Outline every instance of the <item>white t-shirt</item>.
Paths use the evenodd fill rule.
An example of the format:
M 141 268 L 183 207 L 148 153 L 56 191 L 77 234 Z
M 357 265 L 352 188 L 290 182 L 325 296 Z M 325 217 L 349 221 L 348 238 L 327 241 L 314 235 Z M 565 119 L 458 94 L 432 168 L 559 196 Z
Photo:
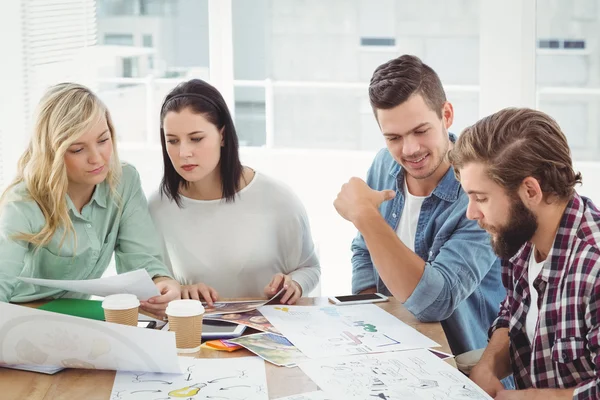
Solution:
M 530 307 L 526 316 L 526 331 L 530 341 L 532 344 L 536 326 L 539 317 L 538 300 L 538 294 L 533 285 L 534 280 L 538 277 L 542 270 L 546 260 L 542 260 L 541 262 L 537 262 L 535 258 L 535 246 L 532 246 L 532 250 L 529 258 L 528 269 L 528 281 L 531 300 Z
M 409 191 L 406 183 L 406 179 L 404 179 L 404 192 L 405 194 L 404 205 L 398 226 L 396 232 L 401 241 L 412 251 L 414 252 L 416 234 L 421 208 L 424 201 L 428 196 L 414 196 Z
M 222 200 L 203 201 L 182 197 L 182 208 L 157 192 L 150 197 L 149 206 L 152 219 L 164 239 L 166 264 L 171 268 L 175 278 L 182 284 L 204 283 L 216 289 L 221 298 L 250 297 L 262 297 L 264 288 L 278 272 L 290 275 L 302 287 L 303 295 L 307 295 L 318 283 L 320 276 L 320 268 L 310 230 L 307 214 L 299 198 L 283 183 L 257 172 L 251 182 L 241 190 L 233 203 Z

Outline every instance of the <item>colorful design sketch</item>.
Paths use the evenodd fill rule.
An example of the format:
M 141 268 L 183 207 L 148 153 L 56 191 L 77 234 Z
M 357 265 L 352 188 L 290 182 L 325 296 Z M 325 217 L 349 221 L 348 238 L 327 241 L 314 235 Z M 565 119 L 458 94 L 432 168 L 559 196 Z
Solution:
M 329 396 L 324 392 L 320 391 L 316 391 L 312 392 L 295 395 L 288 396 L 281 398 L 275 400 L 334 400 L 334 398 Z
M 460 400 L 484 400 L 491 399 L 486 393 L 456 369 L 424 349 L 361 355 L 350 357 L 339 357 L 321 360 L 310 360 L 299 364 L 300 368 L 326 393 L 336 399 L 353 400 L 375 399 L 386 400 L 415 399 L 443 400 L 447 399 Z
M 209 306 L 204 302 L 202 303 L 205 308 L 205 315 L 219 314 L 243 313 L 255 310 L 261 306 L 269 304 L 276 304 L 278 299 L 282 296 L 284 289 L 282 289 L 268 300 L 237 301 L 231 301 L 215 302 L 213 306 Z
M 213 314 L 217 314 L 221 315 L 226 314 L 237 314 L 246 312 L 254 310 L 261 306 L 265 304 L 265 301 L 233 301 L 231 302 L 215 302 L 213 306 L 209 306 L 205 303 L 202 304 L 205 308 L 205 316 L 209 316 Z
M 285 337 L 270 333 L 258 333 L 260 334 L 249 335 L 226 341 L 237 344 L 242 346 L 254 353 L 265 360 L 277 366 L 285 366 L 290 367 L 295 366 L 298 362 L 306 360 L 308 358 L 303 354 L 291 343 Z
M 178 357 L 183 374 L 165 374 L 122 372 L 116 374 L 110 400 L 175 400 L 180 399 L 193 400 L 216 399 L 245 400 L 268 400 L 268 395 L 264 363 L 259 357 L 250 357 L 219 359 L 200 359 L 188 357 Z
M 259 310 L 279 331 L 303 353 L 310 358 L 318 358 L 339 356 L 353 354 L 377 353 L 391 351 L 435 347 L 439 345 L 390 314 L 373 304 L 364 305 L 332 306 L 263 306 Z
M 38 366 L 70 368 L 142 371 L 172 373 L 180 372 L 175 343 L 175 334 L 170 332 L 133 327 L 82 318 L 0 302 L 0 362 L 11 364 L 21 364 Z
M 257 309 L 243 313 L 221 314 L 208 315 L 204 319 L 211 320 L 225 321 L 247 326 L 260 331 L 280 334 L 280 333 Z

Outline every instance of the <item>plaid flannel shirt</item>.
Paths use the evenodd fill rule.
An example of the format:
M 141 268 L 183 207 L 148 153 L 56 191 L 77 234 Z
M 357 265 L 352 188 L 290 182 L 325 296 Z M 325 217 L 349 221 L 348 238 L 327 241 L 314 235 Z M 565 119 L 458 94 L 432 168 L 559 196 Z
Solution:
M 515 256 L 502 262 L 502 278 L 507 291 L 507 297 L 501 305 L 499 315 L 490 328 L 490 336 L 499 328 L 509 328 L 511 363 L 517 389 L 534 388 L 575 388 L 573 399 L 600 399 L 600 287 L 600 212 L 590 200 L 575 194 L 565 210 L 547 262 L 533 284 L 538 292 L 539 317 L 532 344 L 528 339 L 525 320 L 530 304 L 530 296 L 527 269 L 532 247 L 530 243 L 526 243 Z

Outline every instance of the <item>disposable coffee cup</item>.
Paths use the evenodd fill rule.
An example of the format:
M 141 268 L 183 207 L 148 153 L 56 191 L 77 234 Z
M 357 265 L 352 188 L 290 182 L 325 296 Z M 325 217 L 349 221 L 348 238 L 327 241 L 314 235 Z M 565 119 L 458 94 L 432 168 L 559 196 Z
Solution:
M 140 303 L 137 297 L 132 294 L 117 294 L 108 296 L 103 300 L 102 304 L 106 321 L 109 322 L 116 323 L 124 325 L 137 326 L 138 316 L 138 311 Z
M 205 311 L 200 301 L 189 299 L 183 300 L 175 300 L 170 302 L 167 307 L 166 312 L 169 324 L 169 330 L 175 332 L 176 338 L 176 345 L 178 353 L 194 353 L 200 350 L 202 330 L 202 325 L 203 315 Z

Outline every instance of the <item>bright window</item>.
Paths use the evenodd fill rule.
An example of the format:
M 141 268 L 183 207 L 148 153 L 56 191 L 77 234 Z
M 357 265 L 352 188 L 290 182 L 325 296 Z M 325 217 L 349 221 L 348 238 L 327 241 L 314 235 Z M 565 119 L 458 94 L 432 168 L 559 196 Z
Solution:
M 451 131 L 457 133 L 483 116 L 505 106 L 536 106 L 554 116 L 563 126 L 585 178 L 595 176 L 599 165 L 600 53 L 600 0 L 533 2 L 529 0 L 480 1 L 448 0 L 433 2 L 398 0 L 26 0 L 2 2 L 0 6 L 0 48 L 4 57 L 0 67 L 0 186 L 4 187 L 13 176 L 17 160 L 27 141 L 33 108 L 46 86 L 65 80 L 81 82 L 96 90 L 111 110 L 116 124 L 121 157 L 139 168 L 147 195 L 156 190 L 161 176 L 158 117 L 163 97 L 179 82 L 195 77 L 208 80 L 220 89 L 233 112 L 240 139 L 243 163 L 288 183 L 302 199 L 308 211 L 323 267 L 322 294 L 346 294 L 350 287 L 350 244 L 356 230 L 335 213 L 332 203 L 341 185 L 352 176 L 365 176 L 376 150 L 385 146 L 368 102 L 366 89 L 373 70 L 382 63 L 405 52 L 419 56 L 439 73 L 457 115 Z M 590 184 L 582 192 L 595 196 Z
M 537 11 L 537 34 L 538 40 L 537 61 L 537 88 L 538 108 L 552 115 L 559 123 L 567 135 L 574 157 L 581 161 L 600 161 L 600 116 L 598 112 L 600 108 L 600 39 L 600 0 L 572 1 L 564 0 L 549 2 L 538 2 Z

